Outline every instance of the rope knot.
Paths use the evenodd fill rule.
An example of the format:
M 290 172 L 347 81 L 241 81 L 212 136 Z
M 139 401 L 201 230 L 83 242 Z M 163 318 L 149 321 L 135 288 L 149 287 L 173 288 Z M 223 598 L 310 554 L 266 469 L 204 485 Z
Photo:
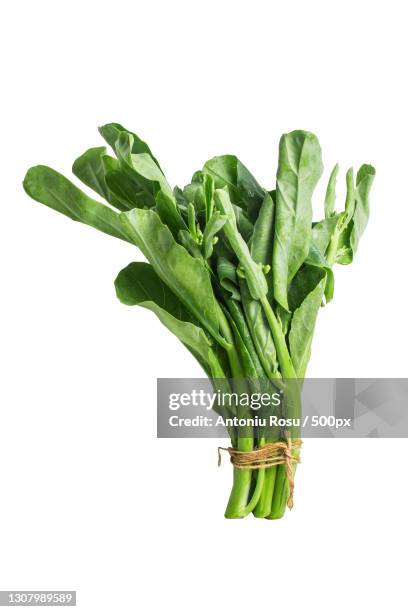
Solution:
M 289 434 L 286 439 L 276 442 L 267 444 L 249 451 L 242 451 L 229 447 L 218 447 L 218 466 L 220 466 L 222 458 L 221 451 L 225 451 L 229 454 L 231 462 L 236 469 L 264 469 L 279 465 L 286 465 L 286 475 L 289 486 L 289 493 L 287 503 L 289 509 L 293 509 L 294 481 L 294 473 L 293 464 L 300 463 L 299 453 L 302 442 L 298 439 L 292 440 Z

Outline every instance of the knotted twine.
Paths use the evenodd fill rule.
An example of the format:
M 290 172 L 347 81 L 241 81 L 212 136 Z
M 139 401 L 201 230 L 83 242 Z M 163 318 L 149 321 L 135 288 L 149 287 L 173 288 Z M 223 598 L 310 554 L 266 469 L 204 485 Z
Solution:
M 230 456 L 230 460 L 234 467 L 238 469 L 249 469 L 254 470 L 273 467 L 279 465 L 286 465 L 286 475 L 289 485 L 289 495 L 287 505 L 289 509 L 293 509 L 294 479 L 294 472 L 293 465 L 300 462 L 300 458 L 293 454 L 293 450 L 300 449 L 302 442 L 299 438 L 292 441 L 289 435 L 286 441 L 281 441 L 267 444 L 259 448 L 254 449 L 250 451 L 242 451 L 229 447 L 218 447 L 218 466 L 221 466 L 221 451 L 226 451 Z

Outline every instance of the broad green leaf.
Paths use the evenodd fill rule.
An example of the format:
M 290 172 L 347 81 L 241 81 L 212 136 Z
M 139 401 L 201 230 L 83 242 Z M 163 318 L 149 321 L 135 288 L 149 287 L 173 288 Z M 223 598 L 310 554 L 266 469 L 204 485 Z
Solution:
M 250 247 L 251 255 L 255 262 L 259 264 L 270 265 L 272 261 L 273 242 L 274 234 L 274 220 L 275 208 L 274 201 L 269 193 L 266 192 L 264 198 L 263 202 L 256 221 L 250 243 Z
M 219 312 L 211 284 L 209 273 L 203 261 L 191 256 L 186 249 L 176 242 L 168 227 L 163 224 L 156 212 L 142 209 L 135 209 L 120 215 L 124 229 L 150 262 L 157 274 L 169 287 L 202 325 L 221 345 L 226 346 L 226 340 L 219 335 Z
M 288 296 L 288 301 L 290 312 L 277 305 L 277 313 L 283 330 L 286 336 L 289 329 L 291 319 L 293 314 L 301 305 L 308 295 L 312 292 L 322 279 L 325 279 L 325 292 L 326 304 L 332 299 L 334 288 L 334 279 L 333 274 L 326 261 L 317 249 L 312 245 L 305 263 L 299 270 L 289 285 Z
M 138 191 L 143 191 L 145 199 L 149 202 L 148 207 L 154 206 L 155 202 L 154 196 L 160 188 L 158 184 L 146 178 L 137 172 L 133 164 L 133 156 L 132 152 L 133 140 L 133 136 L 126 132 L 121 132 L 116 144 L 116 153 L 122 169 L 128 176 L 138 187 Z
M 132 140 L 132 144 L 131 153 L 146 153 L 150 155 L 160 169 L 160 165 L 159 163 L 152 153 L 148 145 L 143 141 L 134 133 L 117 123 L 109 123 L 111 124 L 106 124 L 98 128 L 100 133 L 105 140 L 112 148 L 116 152 L 116 144 L 121 132 L 124 132 L 131 136 Z
M 135 262 L 130 264 L 120 272 L 115 281 L 116 294 L 121 302 L 128 305 L 138 305 L 152 310 L 166 327 L 176 335 L 182 342 L 199 354 L 202 359 L 208 360 L 208 349 L 212 343 L 202 328 L 198 326 L 196 321 L 177 297 L 159 277 L 150 264 L 143 262 Z
M 128 210 L 129 206 L 123 203 L 121 199 L 116 197 L 114 193 L 110 191 L 106 181 L 104 160 L 107 156 L 105 147 L 90 148 L 86 152 L 76 159 L 72 167 L 73 174 L 89 187 L 101 196 L 114 207 L 120 210 Z
M 216 351 L 212 347 L 212 341 L 176 296 L 158 276 L 150 264 L 143 262 L 135 262 L 130 264 L 120 272 L 115 281 L 116 294 L 121 302 L 128 305 L 138 305 L 154 312 L 162 323 L 185 345 L 199 362 L 208 376 L 222 379 L 226 376 Z
M 75 160 L 72 167 L 73 174 L 89 187 L 108 201 L 109 197 L 108 188 L 105 181 L 104 170 L 102 158 L 106 153 L 106 147 L 96 147 L 89 149 Z
M 259 211 L 264 199 L 264 191 L 252 175 L 236 156 L 230 155 L 225 155 L 212 158 L 204 164 L 204 171 L 210 174 L 214 179 L 216 189 L 227 187 L 232 203 L 237 205 L 247 210 L 249 218 L 253 223 L 256 219 Z
M 328 219 L 334 214 L 336 193 L 336 182 L 339 169 L 338 163 L 336 164 L 333 169 L 330 176 L 326 192 L 325 199 L 324 208 L 325 214 L 325 218 Z
M 156 164 L 151 156 L 147 153 L 141 153 L 137 154 L 131 154 L 131 163 L 133 167 L 139 175 L 152 182 L 158 184 L 158 189 L 162 190 L 168 198 L 174 199 L 173 192 L 164 175 Z
M 151 301 L 161 308 L 166 310 L 170 314 L 180 320 L 192 322 L 194 319 L 190 312 L 165 283 L 160 278 L 154 270 L 151 264 L 144 262 L 132 262 L 119 273 L 115 281 L 115 285 L 117 296 L 121 302 L 127 305 L 141 305 L 147 302 Z M 211 343 L 207 338 L 207 345 Z
M 291 358 L 297 374 L 300 379 L 304 377 L 310 356 L 311 346 L 317 316 L 323 297 L 325 282 L 325 278 L 323 278 L 302 302 L 299 308 L 293 313 L 289 335 L 289 343 Z
M 103 204 L 90 198 L 63 176 L 51 168 L 39 165 L 31 168 L 27 173 L 23 183 L 25 191 L 34 199 L 75 220 L 91 226 L 103 232 L 126 241 L 132 242 L 120 220 L 119 214 Z
M 206 225 L 203 235 L 202 244 L 203 251 L 205 259 L 209 259 L 211 256 L 213 251 L 214 241 L 218 239 L 216 236 L 223 226 L 226 221 L 226 217 L 220 214 L 219 211 L 215 211 Z
M 104 155 L 102 160 L 104 169 L 106 183 L 109 189 L 121 203 L 124 210 L 130 210 L 135 207 L 140 208 L 148 207 L 152 206 L 153 201 L 150 193 L 146 193 L 139 184 L 132 180 L 122 167 L 118 160 L 107 155 Z
M 327 271 L 321 267 L 316 267 L 312 265 L 305 264 L 297 273 L 291 283 L 288 294 L 289 302 L 289 306 L 292 313 L 296 311 L 307 297 L 326 276 Z
M 274 293 L 275 298 L 284 308 L 289 309 L 287 291 L 290 282 L 308 255 L 310 246 L 312 226 L 312 193 L 322 173 L 321 150 L 317 139 L 312 133 L 301 131 L 295 131 L 288 134 L 283 135 L 280 141 L 277 177 L 275 226 L 275 235 L 273 257 L 273 271 Z
M 227 219 L 223 227 L 223 231 L 231 247 L 235 253 L 244 271 L 245 277 L 251 294 L 254 299 L 259 299 L 267 294 L 268 288 L 267 282 L 261 265 L 256 263 L 252 258 L 247 244 L 242 237 L 238 230 L 234 210 L 228 194 L 224 189 L 217 189 L 215 192 L 215 203 L 217 207 Z

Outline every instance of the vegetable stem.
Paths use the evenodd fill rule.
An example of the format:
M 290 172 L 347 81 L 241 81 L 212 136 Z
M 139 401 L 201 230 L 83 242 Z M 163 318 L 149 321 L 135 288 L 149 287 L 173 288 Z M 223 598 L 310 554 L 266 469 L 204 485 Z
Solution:
M 283 378 L 292 379 L 297 377 L 295 370 L 292 363 L 283 332 L 277 319 L 266 296 L 262 296 L 261 303 L 264 309 L 265 315 L 269 324 L 275 344 Z

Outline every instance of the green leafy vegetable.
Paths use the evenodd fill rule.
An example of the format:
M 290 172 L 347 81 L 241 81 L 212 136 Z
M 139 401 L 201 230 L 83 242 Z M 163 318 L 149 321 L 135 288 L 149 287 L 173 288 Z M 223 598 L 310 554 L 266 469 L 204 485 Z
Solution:
M 272 266 L 273 270 L 274 294 L 276 300 L 283 307 L 289 310 L 287 294 L 289 284 L 308 255 L 310 245 L 312 229 L 312 194 L 322 172 L 321 152 L 319 142 L 313 134 L 306 132 L 296 131 L 282 136 L 279 148 L 279 162 L 277 174 L 276 205 L 275 234 Z
M 336 193 L 336 184 L 339 167 L 337 163 L 331 173 L 328 184 L 326 192 L 324 207 L 325 213 L 325 218 L 327 219 L 331 217 L 334 212 Z
M 124 240 L 131 242 L 120 220 L 120 215 L 107 206 L 92 199 L 82 192 L 62 175 L 48 167 L 39 165 L 31 168 L 27 173 L 24 182 L 24 187 L 27 193 L 34 199 L 75 220 L 91 226 L 103 232 Z
M 354 180 L 353 169 L 346 173 L 347 194 L 343 210 L 335 212 L 335 191 L 339 167 L 335 165 L 328 182 L 324 204 L 324 220 L 312 221 L 312 194 L 322 172 L 320 144 L 313 134 L 299 130 L 283 135 L 280 141 L 276 189 L 264 189 L 234 155 L 215 156 L 193 175 L 191 182 L 183 188 L 171 188 L 158 162 L 145 142 L 119 124 L 113 123 L 100 127 L 100 133 L 113 150 L 115 157 L 107 155 L 105 147 L 90 148 L 73 163 L 73 174 L 107 203 L 92 199 L 59 173 L 45 166 L 31 167 L 24 180 L 24 188 L 32 198 L 69 217 L 137 246 L 149 262 L 133 262 L 120 272 L 115 282 L 117 296 L 124 304 L 148 308 L 178 338 L 200 364 L 216 389 L 257 392 L 261 389 L 278 389 L 284 393 L 283 412 L 292 418 L 301 415 L 300 390 L 310 357 L 313 336 L 319 309 L 334 297 L 334 264 L 350 264 L 354 259 L 369 217 L 369 196 L 375 173 L 373 166 L 363 164 Z M 226 513 L 227 517 L 244 517 L 252 511 L 256 517 L 279 518 L 284 514 L 289 494 L 289 484 L 284 465 L 258 469 L 234 469 L 234 482 Z M 254 427 L 242 437 L 230 428 L 232 445 L 239 451 L 248 451 L 286 437 L 279 429 L 266 438 Z M 252 410 L 237 403 L 226 409 L 218 404 L 214 408 L 221 414 L 253 416 Z
M 264 191 L 245 166 L 234 155 L 225 155 L 208 160 L 204 167 L 204 172 L 209 174 L 214 178 L 215 188 L 227 188 L 232 202 L 247 211 L 248 216 L 251 220 L 255 220 L 264 198 Z
M 211 284 L 210 276 L 202 261 L 193 257 L 180 245 L 175 240 L 167 226 L 162 223 L 157 213 L 151 210 L 135 209 L 129 212 L 120 214 L 124 232 L 129 235 L 145 256 L 149 260 L 158 276 L 165 282 L 197 319 L 222 345 L 226 344 L 219 331 L 219 308 L 216 301 Z
M 198 324 L 190 312 L 180 301 L 155 272 L 151 265 L 143 262 L 133 262 L 121 271 L 115 281 L 116 293 L 121 302 L 128 305 L 138 305 L 153 311 L 165 326 L 178 337 L 180 341 L 192 351 L 195 356 L 199 355 L 201 361 L 205 366 L 206 371 L 217 378 L 222 370 L 218 363 L 218 371 L 214 366 L 217 361 L 216 356 L 210 347 L 214 344 L 210 338 Z

